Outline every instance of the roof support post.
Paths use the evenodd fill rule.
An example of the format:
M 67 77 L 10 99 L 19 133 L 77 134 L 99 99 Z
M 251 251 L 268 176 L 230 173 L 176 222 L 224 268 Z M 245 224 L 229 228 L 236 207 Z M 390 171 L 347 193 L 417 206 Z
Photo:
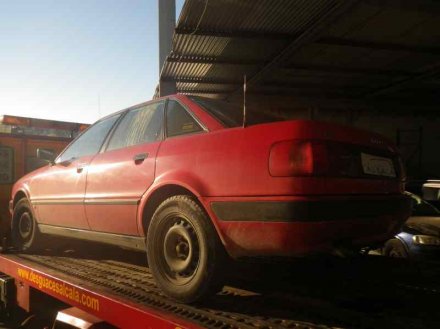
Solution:
M 167 56 L 171 53 L 172 49 L 172 43 L 175 26 L 176 7 L 175 0 L 158 0 L 159 28 L 159 73 L 160 73 L 165 63 Z M 159 95 L 160 97 L 176 93 L 176 81 L 165 81 L 159 80 Z

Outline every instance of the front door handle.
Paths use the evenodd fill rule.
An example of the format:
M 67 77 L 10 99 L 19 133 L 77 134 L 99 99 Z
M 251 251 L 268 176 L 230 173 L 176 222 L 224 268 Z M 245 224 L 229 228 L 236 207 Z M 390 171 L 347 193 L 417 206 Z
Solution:
M 137 164 L 141 163 L 147 158 L 149 154 L 147 153 L 142 153 L 135 155 L 133 158 L 134 162 Z
M 77 167 L 77 173 L 82 173 L 84 169 L 85 166 L 81 166 L 81 165 Z

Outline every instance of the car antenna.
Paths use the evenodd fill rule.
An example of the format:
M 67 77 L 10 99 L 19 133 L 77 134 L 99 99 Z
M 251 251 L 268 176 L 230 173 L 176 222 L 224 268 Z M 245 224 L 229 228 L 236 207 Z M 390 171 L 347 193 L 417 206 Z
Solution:
M 243 93 L 243 128 L 247 127 L 246 126 L 246 83 L 246 75 L 244 75 Z

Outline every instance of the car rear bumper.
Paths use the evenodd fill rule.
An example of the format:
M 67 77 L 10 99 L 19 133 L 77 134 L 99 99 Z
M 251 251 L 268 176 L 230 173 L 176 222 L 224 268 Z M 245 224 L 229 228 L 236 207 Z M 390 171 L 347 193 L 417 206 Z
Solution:
M 229 201 L 217 201 L 211 202 L 211 207 L 217 218 L 223 221 L 254 221 L 256 220 L 266 222 L 310 222 L 337 221 L 353 219 L 370 218 L 385 215 L 391 215 L 398 211 L 405 211 L 408 206 L 403 198 L 397 198 L 377 200 L 360 200 L 351 198 L 344 200 L 328 200 L 324 199 L 306 200 L 273 201 L 243 201 L 239 202 Z
M 216 199 L 210 198 L 209 203 L 209 209 L 229 254 L 234 257 L 249 256 L 292 256 L 308 254 L 318 252 L 331 252 L 342 246 L 362 247 L 376 244 L 384 241 L 396 234 L 410 214 L 410 199 L 404 195 L 380 197 L 361 197 L 315 198 L 311 199 L 286 197 L 281 200 L 249 198 L 233 201 L 229 198 Z

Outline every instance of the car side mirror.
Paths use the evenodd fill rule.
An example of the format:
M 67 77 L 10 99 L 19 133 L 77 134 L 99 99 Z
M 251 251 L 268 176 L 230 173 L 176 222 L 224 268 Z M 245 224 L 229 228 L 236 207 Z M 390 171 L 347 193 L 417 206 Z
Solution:
M 53 151 L 48 149 L 38 148 L 37 151 L 37 158 L 41 160 L 45 161 L 52 165 L 54 163 L 56 156 L 56 155 Z

